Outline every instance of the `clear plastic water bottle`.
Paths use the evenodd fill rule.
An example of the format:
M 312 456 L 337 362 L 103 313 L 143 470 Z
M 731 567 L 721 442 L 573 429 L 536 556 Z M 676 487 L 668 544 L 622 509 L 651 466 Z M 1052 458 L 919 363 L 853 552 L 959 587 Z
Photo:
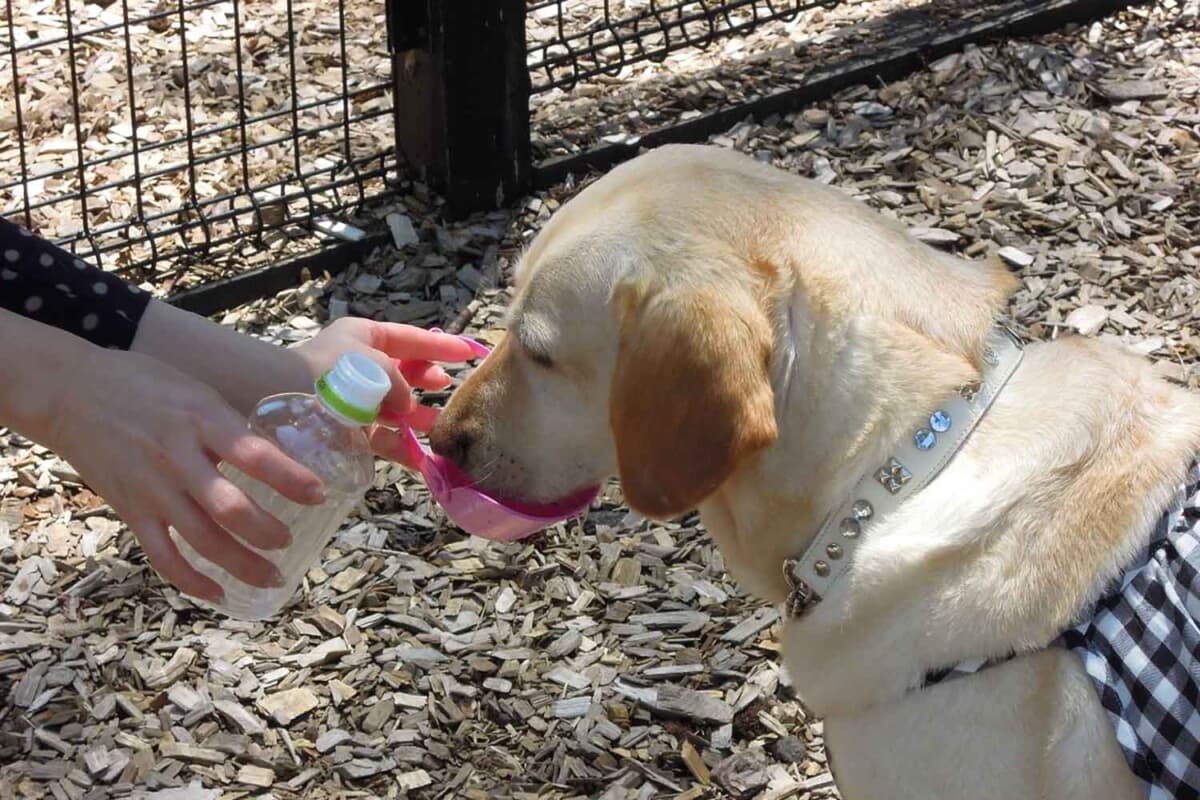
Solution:
M 297 504 L 224 462 L 218 469 L 262 508 L 279 519 L 291 531 L 291 545 L 281 550 L 263 550 L 245 545 L 274 564 L 284 579 L 280 588 L 263 588 L 246 584 L 204 558 L 172 529 L 172 536 L 184 557 L 193 567 L 222 586 L 225 595 L 220 603 L 197 601 L 227 616 L 258 621 L 277 615 L 292 598 L 307 571 L 316 564 L 321 553 L 371 485 L 374 473 L 374 458 L 365 429 L 375 421 L 379 405 L 391 387 L 388 375 L 374 361 L 356 353 L 341 356 L 333 369 L 317 380 L 315 394 L 291 393 L 272 395 L 259 402 L 248 423 L 253 432 L 275 443 L 293 459 L 309 468 L 321 479 L 326 500 L 319 506 Z

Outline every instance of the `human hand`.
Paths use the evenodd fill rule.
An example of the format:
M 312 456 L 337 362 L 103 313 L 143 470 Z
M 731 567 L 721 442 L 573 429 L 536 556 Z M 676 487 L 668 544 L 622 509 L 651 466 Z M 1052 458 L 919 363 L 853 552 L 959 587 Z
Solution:
M 465 338 L 413 326 L 354 317 L 344 317 L 333 322 L 312 339 L 296 348 L 306 363 L 313 379 L 328 370 L 342 353 L 355 352 L 368 356 L 387 371 L 393 387 L 381 406 L 380 419 L 383 423 L 397 423 L 427 432 L 435 421 L 438 409 L 418 403 L 411 388 L 438 390 L 450 385 L 452 379 L 434 362 L 455 363 L 487 356 L 487 348 Z M 371 445 L 380 456 L 414 468 L 400 433 L 389 428 L 377 426 L 371 432 Z
M 319 478 L 265 439 L 251 433 L 244 417 L 232 409 L 216 391 L 154 358 L 131 352 L 98 349 L 72 376 L 74 387 L 63 394 L 59 414 L 45 443 L 65 458 L 129 526 L 156 570 L 181 591 L 202 599 L 219 600 L 221 587 L 188 564 L 168 533 L 169 525 L 202 556 L 244 582 L 261 587 L 277 586 L 282 581 L 274 565 L 242 543 L 263 549 L 284 548 L 291 539 L 286 526 L 255 503 L 216 469 L 222 460 L 300 504 L 316 504 L 324 499 Z

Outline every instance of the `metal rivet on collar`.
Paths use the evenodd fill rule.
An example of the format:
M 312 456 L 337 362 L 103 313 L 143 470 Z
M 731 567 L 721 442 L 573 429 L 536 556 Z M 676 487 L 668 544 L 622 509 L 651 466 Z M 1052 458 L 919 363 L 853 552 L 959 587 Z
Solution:
M 821 577 L 825 577 L 829 575 L 830 571 L 830 566 L 825 560 L 817 560 L 813 566 L 814 572 Z
M 919 450 L 926 451 L 932 449 L 936 443 L 936 434 L 931 430 L 927 428 L 920 428 L 914 435 L 914 444 Z
M 843 554 L 842 546 L 835 542 L 832 542 L 827 545 L 826 550 L 829 557 L 834 560 L 837 560 L 841 558 Z
M 875 478 L 893 495 L 898 493 L 904 485 L 911 479 L 912 475 L 910 471 L 893 456 L 877 473 Z
M 856 519 L 847 517 L 843 519 L 840 524 L 840 531 L 843 536 L 850 539 L 856 538 L 861 532 L 861 527 L 860 522 Z
M 999 356 L 993 348 L 989 346 L 984 348 L 983 355 L 984 361 L 990 366 L 997 366 L 999 363 Z
M 982 383 L 979 381 L 973 381 L 958 387 L 959 394 L 969 403 L 974 401 L 982 389 Z
M 852 513 L 857 520 L 862 521 L 869 519 L 873 515 L 874 511 L 870 502 L 864 499 L 859 499 L 854 502 L 852 506 Z
M 952 425 L 952 421 L 950 415 L 941 410 L 937 410 L 930 417 L 929 424 L 931 429 L 938 433 L 943 433 L 948 431 Z

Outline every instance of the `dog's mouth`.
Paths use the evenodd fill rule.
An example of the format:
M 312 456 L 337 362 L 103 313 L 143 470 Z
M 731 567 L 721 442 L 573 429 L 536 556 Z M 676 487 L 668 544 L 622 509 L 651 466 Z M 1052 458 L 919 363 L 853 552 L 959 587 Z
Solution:
M 399 419 L 410 461 L 419 470 L 434 498 L 444 509 L 451 520 L 470 533 L 497 540 L 512 541 L 530 536 L 549 526 L 584 514 L 601 491 L 601 485 L 579 488 L 556 500 L 547 502 L 526 500 L 506 496 L 489 490 L 472 479 L 468 473 L 452 461 L 435 453 L 420 442 L 412 428 Z M 487 357 L 491 351 L 486 346 L 467 337 L 461 337 L 471 344 L 478 357 Z
M 429 457 L 447 484 L 448 489 L 468 489 L 483 495 L 510 510 L 527 516 L 558 520 L 577 515 L 588 508 L 593 500 L 598 496 L 601 488 L 599 485 L 581 487 L 556 500 L 550 501 L 535 501 L 522 499 L 490 490 L 474 481 L 467 472 L 452 461 L 432 453 Z

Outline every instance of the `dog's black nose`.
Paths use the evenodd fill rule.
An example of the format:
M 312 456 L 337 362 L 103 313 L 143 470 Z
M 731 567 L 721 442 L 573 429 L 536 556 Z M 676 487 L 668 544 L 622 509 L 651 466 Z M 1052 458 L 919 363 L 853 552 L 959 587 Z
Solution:
M 466 467 L 475 438 L 470 432 L 460 429 L 448 430 L 436 425 L 429 436 L 431 449 L 436 453 L 461 467 Z

